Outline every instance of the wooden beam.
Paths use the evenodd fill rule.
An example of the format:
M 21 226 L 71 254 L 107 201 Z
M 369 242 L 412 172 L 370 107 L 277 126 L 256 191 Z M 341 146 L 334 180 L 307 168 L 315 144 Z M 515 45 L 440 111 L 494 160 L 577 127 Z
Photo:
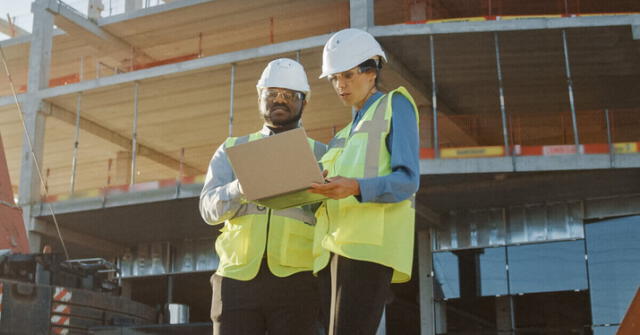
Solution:
M 412 94 L 419 109 L 426 106 L 432 107 L 431 95 L 426 92 L 431 92 L 402 62 L 399 58 L 387 51 L 386 52 L 388 62 L 387 64 L 391 71 L 384 72 L 381 78 L 381 84 L 387 89 L 403 86 L 407 88 Z M 478 141 L 469 135 L 454 121 L 447 116 L 456 114 L 442 99 L 438 98 L 438 100 L 440 135 L 459 146 L 473 146 L 478 145 Z
M 122 135 L 91 120 L 81 117 L 80 122 L 80 129 L 84 131 L 121 147 L 130 151 L 132 144 L 132 138 Z M 172 157 L 146 145 L 138 143 L 138 154 L 155 162 L 175 170 L 180 170 L 180 161 Z M 67 110 L 59 106 L 53 104 L 49 104 L 48 115 L 73 126 L 76 124 L 76 113 Z M 204 174 L 205 172 L 192 166 L 183 163 L 183 168 L 185 175 L 197 175 Z

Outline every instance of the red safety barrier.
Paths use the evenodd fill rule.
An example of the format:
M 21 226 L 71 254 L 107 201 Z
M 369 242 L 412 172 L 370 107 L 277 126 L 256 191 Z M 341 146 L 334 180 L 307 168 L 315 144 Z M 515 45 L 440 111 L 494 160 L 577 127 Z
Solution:
M 607 144 L 585 144 L 583 145 L 584 149 L 584 153 L 587 154 L 608 154 L 610 151 L 610 146 Z
M 512 20 L 541 19 L 539 18 L 562 18 L 579 17 L 602 16 L 636 15 L 640 13 L 640 12 L 612 12 L 610 13 L 601 13 L 579 14 L 561 13 L 563 14 L 551 14 L 529 15 L 493 15 L 470 17 L 452 18 L 410 21 L 405 21 L 404 24 L 412 24 L 410 25 L 419 24 L 444 23 L 457 22 L 468 22 L 489 21 Z
M 54 78 L 53 78 L 49 80 L 49 87 L 53 87 L 58 86 L 65 85 L 78 82 L 80 81 L 80 76 L 76 73 L 68 75 Z M 18 92 L 26 92 L 28 87 L 26 86 L 28 85 L 23 85 L 18 88 Z
M 420 148 L 420 159 L 434 159 L 435 157 L 435 150 L 431 148 Z

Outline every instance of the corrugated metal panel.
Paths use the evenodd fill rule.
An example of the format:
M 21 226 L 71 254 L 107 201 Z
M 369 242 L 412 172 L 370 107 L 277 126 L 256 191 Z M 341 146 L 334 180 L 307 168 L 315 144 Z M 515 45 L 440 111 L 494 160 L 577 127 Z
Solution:
M 141 243 L 121 256 L 119 263 L 122 278 L 140 276 L 199 271 L 211 271 L 217 269 L 219 260 L 214 250 L 214 239 L 195 239 L 172 243 L 166 242 Z
M 443 226 L 436 231 L 436 238 L 434 242 L 434 251 L 490 247 L 517 244 L 576 239 L 584 239 L 583 220 L 583 207 L 581 201 L 517 206 L 507 208 L 451 211 Z

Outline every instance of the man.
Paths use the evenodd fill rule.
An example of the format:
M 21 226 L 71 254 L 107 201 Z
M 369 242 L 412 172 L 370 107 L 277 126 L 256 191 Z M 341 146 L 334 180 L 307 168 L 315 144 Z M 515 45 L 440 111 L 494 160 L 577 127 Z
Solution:
M 315 279 L 311 272 L 313 265 L 312 246 L 315 220 L 313 212 L 308 206 L 278 211 L 248 203 L 243 197 L 242 188 L 232 171 L 225 152 L 225 148 L 297 128 L 310 92 L 306 75 L 302 65 L 292 60 L 283 58 L 269 62 L 257 84 L 259 110 L 265 124 L 260 131 L 246 136 L 229 138 L 217 149 L 211 161 L 200 199 L 200 211 L 204 220 L 211 225 L 224 224 L 215 245 L 220 261 L 217 271 L 211 278 L 213 292 L 211 315 L 214 326 L 214 335 L 255 335 L 315 334 L 319 307 L 319 296 Z M 325 153 L 326 145 L 308 139 L 318 159 Z

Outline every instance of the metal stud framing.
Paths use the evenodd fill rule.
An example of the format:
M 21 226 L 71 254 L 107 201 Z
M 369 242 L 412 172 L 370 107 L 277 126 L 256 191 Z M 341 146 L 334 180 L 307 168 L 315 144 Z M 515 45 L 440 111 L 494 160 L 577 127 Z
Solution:
M 438 121 L 437 98 L 437 89 L 436 76 L 435 69 L 436 71 L 435 58 L 435 50 L 434 35 L 429 35 L 430 49 L 431 74 L 432 90 L 432 100 L 433 126 L 433 146 L 435 154 L 435 159 L 440 157 L 439 143 L 438 130 Z
M 135 184 L 136 174 L 137 145 L 137 129 L 138 117 L 139 83 L 135 81 L 134 88 L 134 115 L 133 119 L 132 140 L 132 150 L 130 184 Z
M 576 153 L 579 153 L 580 142 L 579 137 L 574 99 L 573 85 L 571 72 L 567 40 L 567 34 L 565 29 L 563 29 L 562 32 L 563 49 L 565 69 L 567 83 L 568 89 L 569 100 L 571 112 L 573 133 L 574 135 L 574 142 L 576 146 Z

